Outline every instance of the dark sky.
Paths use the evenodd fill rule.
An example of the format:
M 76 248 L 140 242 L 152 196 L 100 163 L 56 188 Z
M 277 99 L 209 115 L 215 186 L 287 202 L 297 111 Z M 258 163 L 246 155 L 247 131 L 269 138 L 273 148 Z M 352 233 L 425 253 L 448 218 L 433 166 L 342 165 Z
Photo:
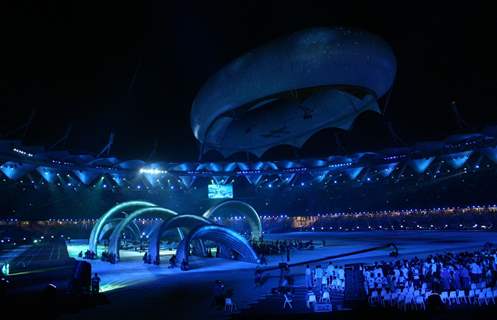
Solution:
M 9 138 L 21 138 L 24 132 L 11 132 L 29 118 L 32 108 L 37 110 L 31 126 L 24 136 L 24 143 L 50 145 L 63 135 L 67 126 L 72 123 L 73 129 L 65 147 L 76 152 L 98 153 L 112 130 L 116 135 L 112 154 L 125 158 L 147 158 L 156 139 L 159 145 L 155 160 L 176 161 L 197 159 L 198 147 L 190 128 L 189 113 L 194 96 L 207 77 L 232 59 L 257 46 L 283 35 L 309 27 L 322 26 L 346 26 L 364 29 L 379 35 L 391 44 L 398 60 L 398 74 L 384 119 L 376 114 L 363 114 L 349 133 L 338 132 L 345 151 L 371 150 L 394 145 L 384 123 L 391 120 L 399 135 L 408 145 L 420 140 L 440 139 L 454 133 L 479 130 L 488 124 L 497 124 L 497 48 L 497 14 L 493 8 L 474 1 L 461 4 L 412 1 L 396 5 L 371 1 L 362 4 L 349 1 L 312 2 L 308 1 L 248 1 L 223 3 L 204 1 L 194 4 L 187 1 L 158 1 L 144 6 L 141 1 L 99 2 L 95 5 L 85 1 L 68 1 L 50 5 L 40 0 L 32 4 L 13 1 L 0 5 L 2 32 L 0 70 L 0 134 L 11 133 Z M 338 152 L 333 129 L 315 135 L 299 152 L 280 148 L 269 152 L 263 157 L 323 155 Z M 470 126 L 464 129 L 458 128 L 450 106 L 452 100 L 456 100 L 461 115 Z

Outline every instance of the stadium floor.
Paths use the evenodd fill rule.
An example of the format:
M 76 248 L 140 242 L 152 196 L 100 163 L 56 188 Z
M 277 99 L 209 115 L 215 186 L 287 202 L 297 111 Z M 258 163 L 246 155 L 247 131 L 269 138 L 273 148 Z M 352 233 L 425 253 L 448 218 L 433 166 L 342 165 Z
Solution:
M 79 314 L 71 314 L 67 319 L 91 318 L 96 319 L 114 317 L 118 314 L 120 318 L 135 318 L 148 314 L 152 315 L 161 314 L 186 318 L 201 317 L 222 318 L 226 316 L 222 311 L 215 311 L 211 305 L 213 282 L 217 279 L 223 280 L 227 287 L 234 289 L 234 300 L 240 308 L 246 308 L 269 294 L 271 289 L 277 286 L 279 271 L 268 272 L 265 285 L 255 288 L 253 282 L 255 265 L 251 264 L 214 258 L 193 258 L 191 264 L 193 269 L 187 272 L 169 269 L 165 264 L 158 266 L 142 264 L 141 257 L 134 253 L 127 254 L 123 252 L 122 262 L 114 265 L 100 261 L 92 261 L 93 271 L 100 274 L 102 281 L 101 286 L 112 303 L 81 311 Z M 300 232 L 266 235 L 266 240 L 284 240 L 289 239 L 314 240 L 318 246 L 313 250 L 297 251 L 291 255 L 291 263 L 304 261 L 358 250 L 393 242 L 398 246 L 399 255 L 396 259 L 455 251 L 472 250 L 480 247 L 487 242 L 497 243 L 497 232 L 480 232 L 462 231 L 458 232 L 424 231 L 375 231 L 373 232 Z M 337 264 L 362 262 L 387 261 L 394 258 L 389 257 L 390 249 L 384 249 L 355 256 L 336 259 Z M 291 273 L 295 278 L 296 285 L 302 285 L 304 266 L 292 268 Z M 287 260 L 285 255 L 268 258 L 270 266 Z M 77 251 L 69 247 L 69 253 Z M 82 245 L 73 241 L 72 245 Z M 163 261 L 167 261 L 167 256 L 163 256 Z M 321 246 L 324 239 L 326 246 Z

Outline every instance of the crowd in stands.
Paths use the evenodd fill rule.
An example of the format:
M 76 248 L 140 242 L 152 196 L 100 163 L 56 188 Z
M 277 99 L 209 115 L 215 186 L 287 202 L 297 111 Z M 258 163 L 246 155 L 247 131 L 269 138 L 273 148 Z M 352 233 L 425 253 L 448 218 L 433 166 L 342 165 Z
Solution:
M 369 297 L 370 304 L 379 306 L 396 307 L 404 310 L 413 309 L 425 309 L 427 301 L 431 295 L 437 295 L 444 304 L 448 306 L 456 304 L 470 304 L 487 305 L 496 301 L 497 297 L 497 251 L 488 244 L 483 249 L 472 252 L 450 253 L 431 255 L 423 259 L 418 258 L 399 260 L 392 262 L 383 262 L 364 267 L 363 271 L 365 279 L 364 285 Z
M 383 230 L 495 230 L 497 227 L 497 210 L 495 206 L 490 207 L 454 208 L 416 209 L 393 211 L 338 213 L 299 218 L 301 219 L 302 230 L 309 231 L 360 231 Z
M 314 245 L 312 240 L 307 241 L 297 240 L 292 240 L 278 241 L 280 240 L 272 241 L 266 241 L 262 240 L 256 241 L 251 240 L 250 243 L 252 247 L 258 256 L 264 259 L 266 256 L 287 254 L 289 261 L 290 257 L 290 251 L 295 249 L 299 250 L 308 249 L 314 249 Z M 265 264 L 264 261 L 261 261 L 262 264 Z
M 451 207 L 443 208 L 366 211 L 343 212 L 308 214 L 299 216 L 277 215 L 261 215 L 262 229 L 267 233 L 302 231 L 316 232 L 321 231 L 362 231 L 387 230 L 497 230 L 497 205 L 490 206 Z M 224 218 L 216 218 L 217 223 L 228 226 L 241 234 L 249 235 L 250 231 L 244 217 L 228 217 Z

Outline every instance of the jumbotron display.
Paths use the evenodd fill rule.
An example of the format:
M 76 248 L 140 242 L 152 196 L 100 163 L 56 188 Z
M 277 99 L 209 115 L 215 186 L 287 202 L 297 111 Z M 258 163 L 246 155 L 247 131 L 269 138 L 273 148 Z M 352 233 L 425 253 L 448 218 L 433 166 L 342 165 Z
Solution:
M 208 198 L 211 199 L 232 199 L 233 197 L 233 185 L 231 184 L 222 185 L 216 184 L 209 184 L 208 187 Z

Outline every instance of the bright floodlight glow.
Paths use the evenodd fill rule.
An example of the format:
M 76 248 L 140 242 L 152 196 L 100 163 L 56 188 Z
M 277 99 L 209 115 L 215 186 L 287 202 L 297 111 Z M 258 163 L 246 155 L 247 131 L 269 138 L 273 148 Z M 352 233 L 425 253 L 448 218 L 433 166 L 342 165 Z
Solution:
M 13 148 L 12 151 L 13 151 L 24 156 L 31 157 L 35 156 L 33 154 L 17 148 Z
M 163 170 L 156 168 L 141 168 L 139 171 L 140 174 L 150 174 L 154 175 L 167 174 L 167 170 Z

